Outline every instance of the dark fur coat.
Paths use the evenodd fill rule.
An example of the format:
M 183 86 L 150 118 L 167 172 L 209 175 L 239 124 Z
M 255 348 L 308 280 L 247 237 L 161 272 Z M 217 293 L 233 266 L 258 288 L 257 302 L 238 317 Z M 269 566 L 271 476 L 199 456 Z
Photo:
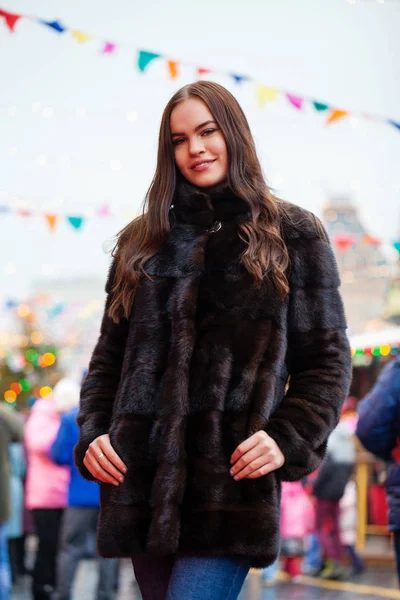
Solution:
M 295 205 L 285 205 L 290 218 L 282 217 L 282 233 L 290 254 L 290 295 L 282 302 L 268 273 L 258 289 L 238 260 L 246 245 L 238 236 L 239 222 L 250 217 L 248 203 L 225 191 L 210 196 L 182 185 L 170 212 L 171 230 L 163 247 L 145 266 L 152 280 L 143 277 L 130 317 L 115 324 L 105 312 L 98 340 L 82 390 L 79 416 L 80 438 L 75 450 L 76 464 L 85 477 L 92 478 L 83 464 L 86 448 L 97 436 L 109 432 L 112 445 L 128 467 L 124 483 L 117 487 L 101 483 L 101 511 L 97 543 L 101 556 L 127 556 L 143 551 L 157 554 L 236 555 L 252 556 L 256 568 L 273 563 L 279 548 L 280 481 L 298 480 L 318 467 L 324 456 L 327 438 L 337 423 L 350 381 L 351 361 L 342 302 L 338 291 L 339 277 L 331 247 L 318 231 L 313 216 Z M 242 441 L 262 429 L 275 439 L 286 459 L 283 467 L 261 478 L 236 481 L 229 474 L 231 454 Z M 107 310 L 110 300 L 113 268 L 107 283 Z

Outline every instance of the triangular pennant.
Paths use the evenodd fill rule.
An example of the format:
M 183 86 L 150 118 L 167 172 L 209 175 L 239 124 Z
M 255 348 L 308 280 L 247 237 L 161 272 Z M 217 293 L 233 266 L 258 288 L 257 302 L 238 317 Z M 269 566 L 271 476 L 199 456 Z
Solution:
M 16 22 L 23 16 L 7 12 L 1 9 L 0 10 L 0 17 L 4 17 L 6 24 L 10 30 L 10 31 L 14 31 L 14 29 Z
M 257 84 L 257 101 L 260 109 L 268 102 L 274 101 L 277 97 L 280 92 L 276 89 L 266 86 L 262 84 Z
M 178 63 L 179 62 L 170 60 L 168 61 L 167 62 L 168 72 L 171 79 L 174 80 L 178 77 L 179 73 L 178 72 Z
M 6 205 L 0 205 L 0 213 L 5 213 L 10 212 L 10 207 Z
M 110 214 L 110 209 L 109 205 L 104 205 L 98 209 L 98 215 L 103 216 L 109 216 Z
M 330 108 L 327 104 L 315 101 L 313 101 L 313 105 L 316 110 L 320 112 L 322 112 L 327 110 Z
M 400 130 L 400 122 L 396 122 L 392 120 L 389 120 L 389 123 L 395 127 Z
M 45 218 L 49 226 L 51 231 L 54 231 L 57 219 L 57 215 L 55 214 L 45 214 Z
M 249 79 L 249 77 L 235 74 L 231 74 L 231 76 L 234 80 L 235 82 L 239 84 L 245 81 L 248 81 Z
M 301 110 L 303 105 L 303 101 L 304 101 L 302 97 L 295 96 L 291 94 L 287 93 L 286 92 L 286 96 L 290 103 L 296 108 L 300 110 Z
M 26 217 L 30 217 L 32 214 L 32 212 L 26 209 L 18 209 L 17 212 L 18 215 L 21 216 Z
M 77 30 L 70 30 L 70 33 L 78 43 L 84 43 L 92 38 L 91 37 L 91 36 L 81 31 Z
M 198 77 L 203 77 L 201 76 L 207 75 L 211 73 L 211 70 L 206 68 L 198 67 L 197 66 L 196 71 Z
M 138 67 L 141 72 L 144 72 L 148 65 L 154 60 L 160 57 L 162 55 L 142 50 L 139 50 L 138 55 Z
M 49 22 L 40 19 L 39 21 L 45 25 L 51 28 L 57 32 L 59 33 L 63 33 L 66 29 L 59 21 L 55 21 Z
M 365 244 L 373 246 L 377 246 L 381 245 L 381 241 L 377 238 L 368 234 L 364 234 L 363 236 L 363 240 Z
M 82 227 L 84 220 L 84 218 L 82 217 L 72 216 L 68 216 L 67 219 L 70 224 L 76 229 L 78 230 Z
M 399 259 L 400 257 L 400 239 L 398 240 L 397 240 L 393 242 L 393 246 L 395 249 L 399 254 Z
M 101 51 L 102 54 L 111 54 L 116 48 L 116 44 L 112 42 L 104 42 L 104 45 Z
M 330 115 L 326 121 L 327 124 L 330 124 L 342 118 L 343 118 L 349 114 L 348 111 L 346 111 L 339 109 L 332 109 L 332 111 Z
M 346 234 L 339 234 L 334 237 L 334 242 L 337 247 L 341 252 L 345 252 L 346 251 L 353 245 L 354 241 L 354 240 L 353 236 Z

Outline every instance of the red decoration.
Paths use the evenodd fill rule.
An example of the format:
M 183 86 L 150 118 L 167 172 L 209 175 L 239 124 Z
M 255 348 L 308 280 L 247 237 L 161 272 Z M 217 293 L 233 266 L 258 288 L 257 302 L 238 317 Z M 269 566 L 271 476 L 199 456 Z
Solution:
M 206 68 L 198 67 L 197 68 L 197 75 L 200 77 L 204 75 L 211 73 L 211 70 Z
M 14 29 L 16 22 L 20 19 L 22 15 L 19 15 L 7 12 L 1 9 L 0 10 L 0 17 L 3 17 L 10 31 L 14 31 Z
M 337 247 L 339 251 L 344 252 L 346 251 L 352 246 L 354 242 L 354 238 L 350 235 L 342 234 L 344 235 L 336 235 L 334 238 L 334 242 Z

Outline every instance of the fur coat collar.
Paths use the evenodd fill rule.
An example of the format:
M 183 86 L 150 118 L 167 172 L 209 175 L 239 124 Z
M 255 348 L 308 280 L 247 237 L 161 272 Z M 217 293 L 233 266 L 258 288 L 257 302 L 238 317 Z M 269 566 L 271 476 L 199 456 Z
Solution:
M 262 567 L 274 562 L 279 548 L 280 482 L 298 480 L 318 467 L 325 454 L 327 438 L 337 423 L 350 381 L 351 362 L 337 268 L 330 246 L 314 227 L 312 217 L 300 208 L 289 204 L 286 209 L 291 219 L 281 224 L 291 261 L 290 294 L 283 302 L 278 296 L 268 273 L 257 289 L 239 259 L 246 246 L 238 234 L 239 221 L 249 218 L 247 202 L 234 197 L 230 192 L 201 193 L 191 188 L 180 188 L 171 211 L 171 230 L 161 250 L 146 263 L 147 274 L 136 293 L 131 317 L 116 324 L 106 314 L 111 300 L 112 272 L 107 285 L 108 295 L 100 333 L 82 389 L 79 417 L 80 437 L 75 450 L 76 463 L 84 477 L 93 478 L 82 463 L 89 444 L 98 436 L 109 432 L 111 444 L 129 468 L 123 484 L 117 487 L 101 484 L 101 509 L 97 545 L 102 556 L 130 556 L 138 551 L 164 555 L 180 553 L 202 556 L 240 555 L 252 557 L 254 567 Z M 259 479 L 234 481 L 229 473 L 231 454 L 241 442 L 261 428 L 276 440 L 286 459 L 282 468 Z

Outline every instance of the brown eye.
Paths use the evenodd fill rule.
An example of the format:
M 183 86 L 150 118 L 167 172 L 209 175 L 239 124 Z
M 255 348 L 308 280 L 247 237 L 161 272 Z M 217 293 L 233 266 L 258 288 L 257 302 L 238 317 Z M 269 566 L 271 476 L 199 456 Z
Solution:
M 179 145 L 184 142 L 184 139 L 182 138 L 177 138 L 179 139 L 174 139 L 173 141 L 173 145 L 175 146 Z
M 215 132 L 217 130 L 215 129 L 212 128 L 208 129 L 204 131 L 203 131 L 202 135 L 204 135 L 208 136 Z

